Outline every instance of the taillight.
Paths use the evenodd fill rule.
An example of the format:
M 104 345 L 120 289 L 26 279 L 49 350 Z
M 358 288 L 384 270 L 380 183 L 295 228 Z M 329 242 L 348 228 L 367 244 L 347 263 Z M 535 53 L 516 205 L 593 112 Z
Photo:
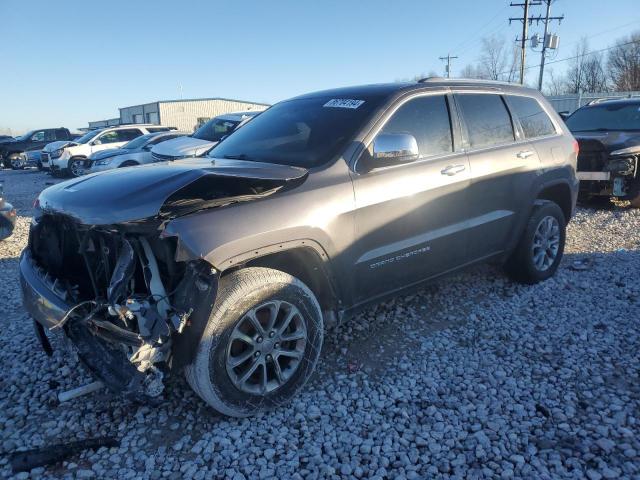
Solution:
M 574 139 L 573 144 L 573 150 L 576 155 L 576 157 L 579 153 L 579 145 L 578 141 Z

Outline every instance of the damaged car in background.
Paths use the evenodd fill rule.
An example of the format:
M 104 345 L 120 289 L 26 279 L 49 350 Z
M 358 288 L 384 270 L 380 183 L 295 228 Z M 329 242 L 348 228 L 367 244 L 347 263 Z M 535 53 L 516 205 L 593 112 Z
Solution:
M 640 148 L 640 98 L 608 98 L 595 100 L 577 110 L 566 119 L 566 124 L 580 144 L 578 160 L 578 176 L 580 180 L 580 199 L 587 202 L 592 199 L 614 197 L 620 200 L 629 200 L 631 207 L 640 208 L 640 174 L 639 170 Z
M 3 240 L 11 236 L 15 227 L 17 213 L 13 205 L 7 202 L 4 197 L 4 182 L 0 181 L 0 240 Z
M 49 187 L 38 196 L 28 244 L 19 261 L 23 297 L 45 351 L 51 352 L 47 329 L 63 330 L 82 362 L 109 390 L 143 400 L 161 395 L 166 374 L 183 370 L 192 389 L 215 410 L 230 416 L 246 416 L 287 403 L 310 377 L 319 358 L 325 326 L 349 317 L 370 303 L 477 262 L 492 259 L 503 262 L 508 273 L 518 282 L 535 283 L 553 276 L 562 258 L 566 225 L 573 212 L 577 190 L 575 141 L 539 92 L 497 83 L 427 79 L 419 82 L 353 87 L 310 94 L 278 103 L 220 142 L 207 156 L 90 174 Z

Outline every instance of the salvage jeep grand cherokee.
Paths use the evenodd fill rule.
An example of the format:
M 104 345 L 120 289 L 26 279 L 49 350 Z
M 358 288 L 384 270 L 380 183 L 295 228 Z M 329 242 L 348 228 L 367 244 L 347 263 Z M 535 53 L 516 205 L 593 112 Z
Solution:
M 28 244 L 20 259 L 24 304 L 34 318 L 43 347 L 50 349 L 43 327 L 63 329 L 85 365 L 112 390 L 143 396 L 160 394 L 164 374 L 184 368 L 189 384 L 211 406 L 226 415 L 246 416 L 287 402 L 311 376 L 320 354 L 325 323 L 345 318 L 368 303 L 477 262 L 493 259 L 504 262 L 508 271 L 518 282 L 535 283 L 554 275 L 563 254 L 566 224 L 573 212 L 578 185 L 575 174 L 577 146 L 562 122 L 537 91 L 485 82 L 426 79 L 416 83 L 354 87 L 309 94 L 276 104 L 221 142 L 207 158 L 191 159 L 94 174 L 50 187 L 40 194 Z

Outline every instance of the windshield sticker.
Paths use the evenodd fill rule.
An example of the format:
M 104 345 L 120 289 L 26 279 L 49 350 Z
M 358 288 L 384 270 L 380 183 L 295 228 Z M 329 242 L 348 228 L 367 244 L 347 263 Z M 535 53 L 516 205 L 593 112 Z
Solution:
M 364 100 L 348 99 L 332 99 L 323 105 L 323 107 L 334 108 L 339 108 L 356 109 L 366 102 Z

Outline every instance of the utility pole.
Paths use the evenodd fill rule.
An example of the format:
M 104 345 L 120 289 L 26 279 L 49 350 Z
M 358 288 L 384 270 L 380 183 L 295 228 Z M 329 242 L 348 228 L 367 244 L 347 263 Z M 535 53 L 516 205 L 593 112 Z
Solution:
M 509 20 L 510 25 L 512 21 L 522 21 L 523 27 L 521 40 L 521 53 L 520 76 L 520 83 L 524 85 L 524 75 L 526 56 L 526 46 L 528 26 L 532 19 L 529 18 L 529 7 L 534 6 L 541 5 L 541 2 L 537 0 L 525 0 L 524 3 L 510 3 L 510 6 L 520 6 L 524 8 L 524 12 L 523 17 L 510 17 Z
M 541 92 L 542 89 L 546 50 L 548 47 L 549 38 L 548 37 L 548 26 L 549 22 L 555 20 L 559 23 L 564 19 L 564 15 L 557 17 L 550 17 L 551 4 L 553 0 L 543 0 L 546 4 L 546 15 L 544 21 L 545 26 L 544 29 L 544 33 L 542 45 L 541 56 L 540 70 L 539 75 L 538 88 Z
M 446 68 L 447 77 L 450 78 L 451 66 L 451 61 L 452 59 L 456 59 L 459 57 L 455 56 L 451 56 L 449 52 L 446 57 L 439 57 L 440 60 L 446 60 L 447 63 Z

